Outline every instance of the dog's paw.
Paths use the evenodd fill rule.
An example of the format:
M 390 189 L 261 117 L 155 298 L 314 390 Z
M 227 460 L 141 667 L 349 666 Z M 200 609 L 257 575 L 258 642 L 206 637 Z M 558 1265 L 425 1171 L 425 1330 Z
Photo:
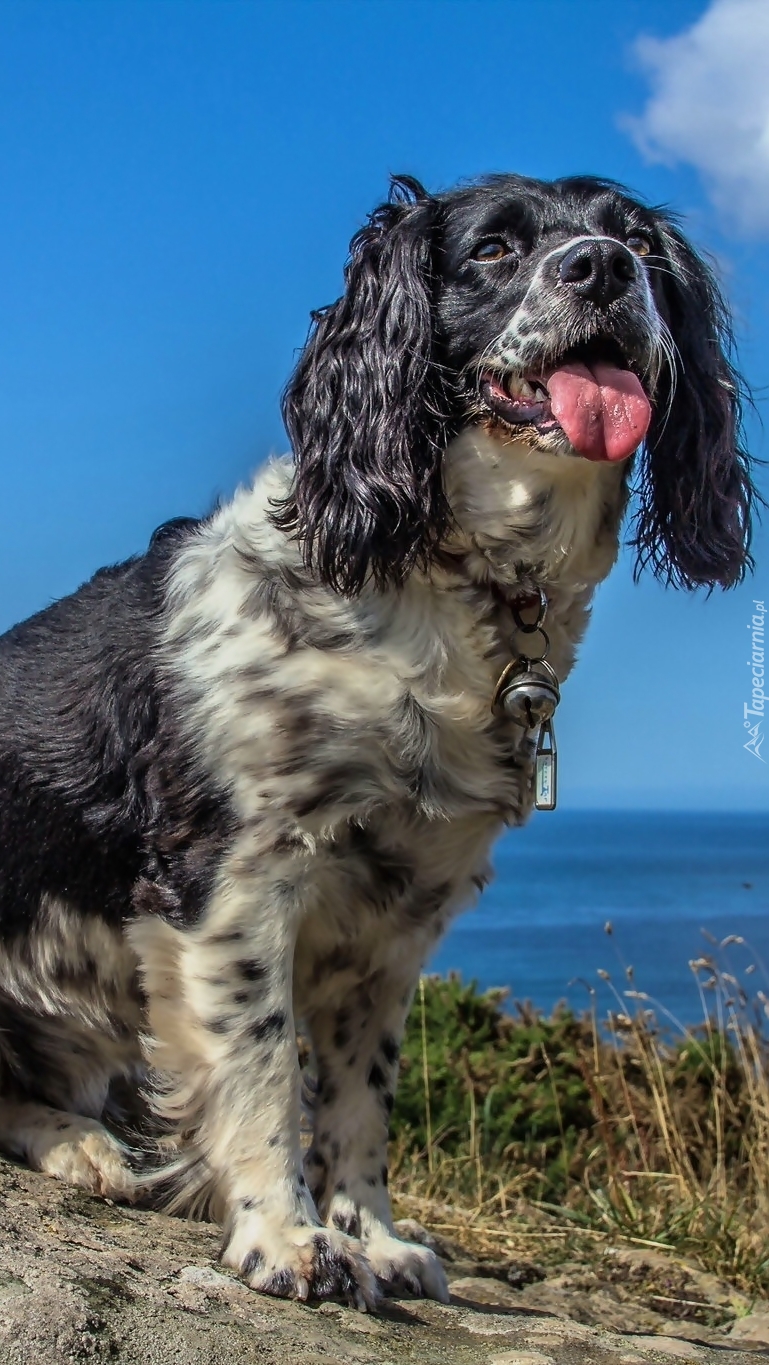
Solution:
M 136 1200 L 139 1190 L 138 1179 L 129 1162 L 127 1149 L 99 1123 L 79 1116 L 62 1115 L 56 1121 L 29 1133 L 26 1154 L 30 1165 L 45 1174 L 54 1177 L 94 1195 L 130 1202 Z
M 380 1290 L 388 1296 L 397 1297 L 407 1296 L 431 1298 L 445 1304 L 449 1304 L 450 1298 L 448 1285 L 443 1267 L 437 1255 L 426 1247 L 402 1241 L 394 1236 L 384 1235 L 374 1237 L 364 1245 L 366 1257 L 377 1278 Z
M 222 1255 L 225 1264 L 237 1270 L 251 1287 L 263 1293 L 305 1301 L 312 1300 L 338 1299 L 362 1311 L 374 1308 L 379 1300 L 377 1282 L 359 1242 L 345 1234 L 316 1226 L 300 1227 L 267 1227 L 263 1225 L 256 1237 L 246 1238 L 244 1229 L 233 1234 Z

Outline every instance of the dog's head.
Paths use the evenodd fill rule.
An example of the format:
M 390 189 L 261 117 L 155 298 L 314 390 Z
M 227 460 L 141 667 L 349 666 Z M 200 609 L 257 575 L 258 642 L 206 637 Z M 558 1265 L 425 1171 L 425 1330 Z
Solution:
M 553 461 L 553 478 L 563 460 L 627 463 L 637 447 L 643 448 L 635 542 L 639 563 L 679 586 L 732 585 L 747 568 L 752 490 L 747 456 L 740 446 L 740 382 L 730 360 L 729 316 L 712 274 L 668 214 L 646 207 L 609 182 L 580 177 L 549 183 L 501 175 L 434 197 L 407 176 L 395 179 L 391 195 L 353 240 L 343 298 L 316 314 L 313 330 L 285 395 L 284 417 L 294 451 L 297 472 L 290 498 L 275 513 L 280 524 L 299 533 L 307 560 L 327 583 L 350 594 L 359 591 L 369 571 L 378 584 L 397 583 L 447 536 L 452 518 L 444 491 L 443 456 L 452 437 L 468 424 L 481 424 L 500 441 L 537 448 Z

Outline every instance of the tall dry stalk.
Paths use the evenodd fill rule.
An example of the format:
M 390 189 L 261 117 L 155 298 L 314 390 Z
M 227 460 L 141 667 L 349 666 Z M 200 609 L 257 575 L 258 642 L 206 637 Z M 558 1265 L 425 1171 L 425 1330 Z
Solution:
M 422 1053 L 422 1070 L 424 1090 L 425 1110 L 425 1122 L 427 1138 L 427 1149 L 428 1171 L 432 1176 L 434 1169 L 434 1161 L 432 1127 L 432 1118 L 430 1098 L 430 1084 L 428 1058 L 425 995 L 424 976 L 420 973 L 419 984 L 421 1019 Z

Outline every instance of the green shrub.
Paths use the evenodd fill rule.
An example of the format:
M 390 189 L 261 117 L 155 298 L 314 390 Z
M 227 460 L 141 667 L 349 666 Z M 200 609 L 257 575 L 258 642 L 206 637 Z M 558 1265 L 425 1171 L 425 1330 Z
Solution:
M 506 1158 L 536 1165 L 554 1188 L 562 1187 L 571 1161 L 595 1126 L 591 1095 L 584 1077 L 584 1053 L 589 1044 L 589 1025 L 564 1008 L 547 1019 L 527 1007 L 519 1007 L 514 1017 L 503 1012 L 504 991 L 478 992 L 475 983 L 465 984 L 456 975 L 447 979 L 425 978 L 423 995 L 418 993 L 407 1025 L 392 1130 L 395 1141 L 408 1150 L 428 1148 L 425 1061 L 427 1070 L 432 1141 L 450 1156 L 472 1148 L 473 1154 L 497 1162 Z

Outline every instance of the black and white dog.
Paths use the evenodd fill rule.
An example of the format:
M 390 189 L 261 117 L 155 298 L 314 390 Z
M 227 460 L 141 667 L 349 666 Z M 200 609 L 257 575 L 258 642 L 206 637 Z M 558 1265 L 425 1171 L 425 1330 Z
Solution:
M 729 319 L 711 274 L 668 215 L 643 206 L 614 184 L 585 178 L 548 183 L 501 175 L 433 197 L 404 177 L 353 240 L 343 297 L 319 313 L 284 400 L 294 457 L 274 461 L 212 517 L 161 526 L 143 556 L 100 572 L 76 593 L 11 630 L 0 644 L 0 1146 L 45 1172 L 119 1199 L 154 1178 L 173 1210 L 208 1211 L 225 1225 L 224 1261 L 260 1290 L 301 1298 L 339 1295 L 366 1307 L 383 1291 L 446 1297 L 446 1282 L 435 1256 L 394 1236 L 387 1195 L 386 1142 L 401 1036 L 420 968 L 441 933 L 484 883 L 490 846 L 504 825 L 522 823 L 532 806 L 532 732 L 491 711 L 494 684 L 513 655 L 514 619 L 540 590 L 547 596 L 551 662 L 561 683 L 570 672 L 596 586 L 614 565 L 634 451 L 640 508 L 634 528 L 639 562 L 675 585 L 734 585 L 749 566 L 750 474 L 739 440 L 739 380 L 729 361 Z M 116 1093 L 145 1090 L 165 1158 L 150 1177 L 132 1170 L 131 1153 L 108 1129 Z M 301 1153 L 296 1025 L 311 1038 L 317 1073 L 312 1146 Z

